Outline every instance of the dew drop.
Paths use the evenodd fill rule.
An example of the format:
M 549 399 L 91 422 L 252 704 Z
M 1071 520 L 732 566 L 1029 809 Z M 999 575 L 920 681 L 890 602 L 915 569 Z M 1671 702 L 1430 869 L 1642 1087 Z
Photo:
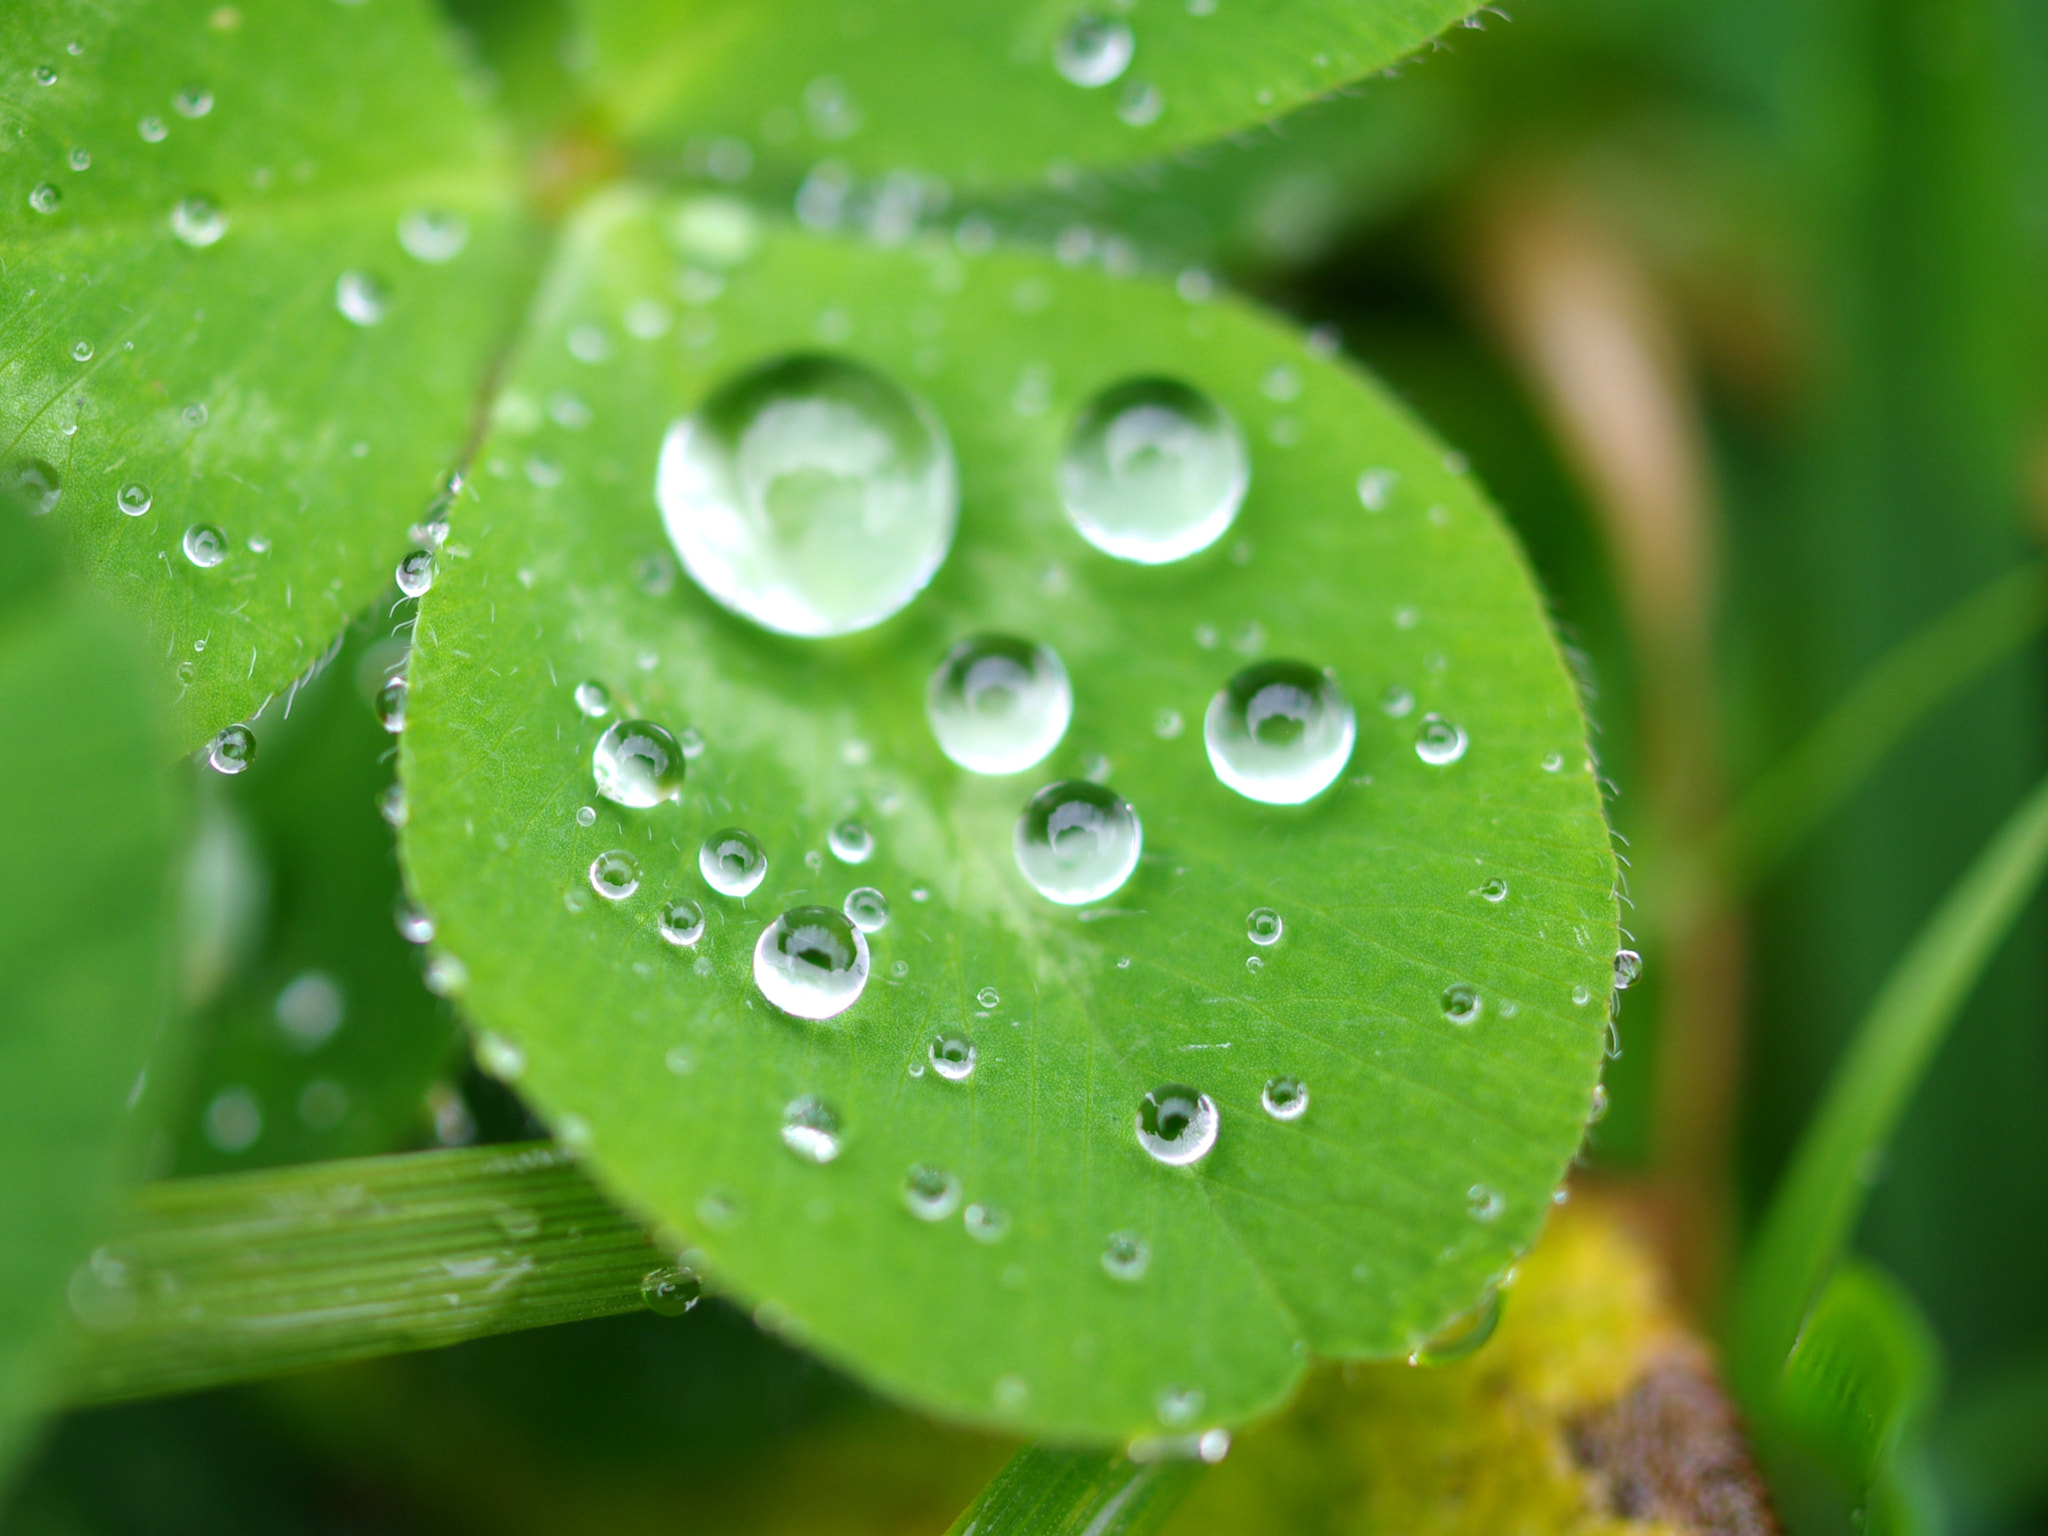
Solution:
M 1540 763 L 1544 772 L 1554 774 L 1562 770 L 1564 762 L 1563 755 L 1557 752 L 1547 753 Z
M 578 808 L 575 814 L 574 819 L 579 826 L 586 827 L 593 826 L 597 818 L 597 813 L 594 807 L 585 805 Z
M 169 217 L 170 228 L 175 237 L 189 247 L 197 249 L 213 246 L 224 236 L 228 225 L 227 217 L 208 197 L 194 195 L 184 198 L 174 206 Z
M 1469 743 L 1465 730 L 1432 712 L 1424 716 L 1416 740 L 1416 754 L 1423 762 L 1436 767 L 1456 763 L 1466 752 Z
M 1136 811 L 1109 787 L 1086 781 L 1068 780 L 1049 785 L 1033 796 L 1018 819 L 1013 838 L 1015 859 L 1021 873 L 1038 893 L 1061 905 L 1079 905 L 1103 899 L 1121 887 L 1136 868 L 1142 849 L 1142 827 Z
M 946 1169 L 931 1164 L 919 1164 L 909 1168 L 902 1185 L 902 1197 L 906 1208 L 919 1220 L 933 1222 L 944 1220 L 958 1209 L 962 1196 L 962 1186 L 958 1177 Z
M 423 548 L 410 551 L 399 562 L 395 571 L 396 584 L 405 597 L 414 598 L 422 596 L 432 587 L 435 576 L 435 564 L 433 552 Z
M 1160 1422 L 1169 1427 L 1178 1428 L 1189 1424 L 1201 1413 L 1206 1401 L 1205 1395 L 1199 1388 L 1171 1386 L 1162 1389 L 1155 1395 L 1155 1406 Z
M 849 893 L 841 908 L 858 929 L 869 934 L 881 931 L 887 925 L 889 918 L 889 904 L 884 894 L 874 887 L 859 887 Z
M 951 547 L 958 511 L 957 473 L 951 446 L 938 419 L 925 404 L 869 368 L 838 359 L 800 354 L 756 368 L 722 385 L 693 415 L 672 425 L 663 439 L 655 493 L 671 541 L 693 579 L 717 602 L 773 631 L 808 637 L 838 635 L 871 627 L 902 609 L 926 586 Z
M 1072 716 L 1072 689 L 1064 666 L 1051 647 L 1009 636 L 981 634 L 958 641 L 933 671 L 926 690 L 926 714 L 942 752 L 957 765 L 980 774 L 1004 774 L 1022 771 L 1041 761 L 1062 739 Z
M 693 1270 L 684 1266 L 664 1266 L 650 1271 L 641 1279 L 640 1290 L 643 1301 L 649 1310 L 663 1316 L 682 1316 L 696 1306 L 702 1294 L 701 1280 Z
M 1241 432 L 1223 408 L 1206 394 L 1178 381 L 1144 376 L 1111 386 L 1083 408 L 1071 429 L 1057 471 L 1058 491 L 1070 520 L 1092 545 L 1113 557 L 1150 565 L 1182 559 L 1216 542 L 1235 519 L 1249 484 L 1249 461 Z
M 588 876 L 592 889 L 600 896 L 613 901 L 625 899 L 637 891 L 640 880 L 640 871 L 636 861 L 627 853 L 620 849 L 599 854 L 589 866 Z
M 90 361 L 94 354 L 94 346 L 90 341 L 81 339 L 73 344 L 70 350 L 70 354 L 74 361 L 82 363 Z
M 209 569 L 218 566 L 225 560 L 228 550 L 227 539 L 220 529 L 209 524 L 191 525 L 183 534 L 181 544 L 186 559 L 195 567 Z
M 236 775 L 246 770 L 253 762 L 257 748 L 257 740 L 253 731 L 246 725 L 236 724 L 225 728 L 214 737 L 208 748 L 208 763 L 215 771 L 227 775 Z
M 1149 82 L 1134 80 L 1126 86 L 1117 104 L 1117 115 L 1122 122 L 1133 127 L 1148 126 L 1159 119 L 1164 107 L 1164 97 L 1156 85 Z
M 1467 1213 L 1474 1220 L 1483 1223 L 1493 1223 L 1505 1210 L 1505 1198 L 1497 1191 L 1482 1183 L 1475 1183 L 1467 1190 Z
M 1480 1017 L 1483 1010 L 1483 1000 L 1475 987 L 1466 983 L 1458 983 L 1445 988 L 1440 1000 L 1443 1016 L 1453 1024 L 1470 1025 Z
M 1609 1107 L 1609 1093 L 1604 1083 L 1596 1083 L 1592 1091 L 1587 1124 L 1598 1124 L 1605 1116 Z
M 968 1205 L 963 1212 L 963 1225 L 969 1237 L 984 1244 L 996 1243 L 1006 1236 L 1011 1226 L 1011 1217 L 1004 1208 L 987 1202 L 976 1202 Z
M 407 943 L 422 944 L 430 942 L 435 936 L 435 925 L 430 915 L 415 904 L 401 899 L 394 911 L 394 923 L 399 934 Z
M 1111 83 L 1124 73 L 1135 52 L 1135 37 L 1129 25 L 1085 12 L 1073 16 L 1055 41 L 1053 59 L 1057 73 L 1071 84 L 1092 90 Z
M 374 326 L 385 317 L 389 304 L 388 291 L 378 279 L 361 271 L 352 269 L 343 272 L 337 280 L 335 290 L 335 302 L 338 312 L 353 324 L 363 327 Z
M 138 120 L 137 128 L 139 136 L 147 143 L 160 143 L 167 137 L 168 128 L 161 118 L 151 115 L 146 115 Z
M 1146 1094 L 1135 1117 L 1136 1136 L 1141 1147 L 1158 1162 L 1175 1167 L 1195 1163 L 1210 1151 L 1218 1137 L 1219 1119 L 1217 1108 L 1208 1096 L 1184 1085 L 1166 1084 Z
M 1102 1268 L 1111 1278 L 1126 1282 L 1135 1282 L 1143 1278 L 1149 1267 L 1151 1252 L 1149 1244 L 1141 1235 L 1127 1231 L 1111 1233 L 1106 1241 L 1100 1257 Z
M 409 819 L 409 806 L 408 797 L 403 782 L 393 781 L 378 797 L 377 804 L 381 817 L 394 828 L 404 827 Z
M 1509 885 L 1505 879 L 1495 877 L 1487 880 L 1480 886 L 1478 894 L 1485 900 L 1491 903 L 1502 903 L 1509 894 Z
M 678 741 L 665 727 L 646 720 L 618 720 L 603 733 L 593 750 L 592 765 L 596 793 L 613 803 L 637 809 L 648 809 L 664 801 L 680 801 L 685 775 L 685 758 Z
M 1622 949 L 1617 952 L 1614 962 L 1614 986 L 1617 991 L 1626 990 L 1639 980 L 1642 973 L 1642 960 L 1639 953 L 1630 949 Z
M 406 722 L 409 688 L 407 679 L 402 675 L 390 679 L 381 686 L 374 700 L 375 713 L 384 729 L 394 735 L 402 733 Z
M 993 1010 L 1000 1005 L 1000 994 L 994 986 L 983 986 L 976 994 L 975 1000 L 978 1007 L 984 1010 Z
M 209 114 L 214 104 L 213 93 L 202 88 L 194 87 L 179 91 L 172 99 L 173 110 L 180 116 L 189 120 L 196 120 Z
M 61 476 L 55 468 L 43 460 L 31 458 L 18 461 L 11 468 L 10 477 L 27 513 L 32 516 L 46 515 L 53 511 L 61 498 L 62 490 Z
M 1573 1005 L 1582 1007 L 1588 1004 L 1592 997 L 1591 989 L 1581 983 L 1573 987 L 1570 994 Z
M 697 945 L 704 932 L 705 918 L 703 910 L 696 902 L 686 899 L 677 899 L 665 904 L 659 919 L 658 930 L 662 938 L 671 945 L 682 947 Z
M 1455 1318 L 1409 1354 L 1406 1362 L 1412 1366 L 1438 1366 L 1465 1359 L 1476 1353 L 1493 1336 L 1501 1316 L 1503 1305 L 1503 1294 L 1497 1290 L 1489 1293 L 1479 1306 Z
M 699 856 L 700 874 L 713 889 L 726 896 L 745 897 L 760 885 L 767 871 L 768 859 L 760 840 L 746 829 L 728 828 L 711 834 L 701 846 Z
M 1204 742 L 1212 766 L 1222 784 L 1252 800 L 1271 804 L 1303 804 L 1334 782 L 1351 756 L 1356 734 L 1355 712 L 1331 675 L 1301 662 L 1278 660 L 1255 664 L 1240 671 L 1213 697 L 1204 718 Z
M 460 254 L 467 244 L 470 232 L 468 221 L 461 214 L 439 209 L 424 208 L 406 211 L 397 222 L 397 237 L 402 248 L 415 259 L 431 265 L 446 263 Z
M 871 831 L 859 821 L 847 820 L 836 824 L 828 833 L 828 845 L 835 858 L 848 865 L 856 865 L 866 862 L 875 852 L 875 840 Z
M 839 1016 L 860 997 L 869 973 L 869 953 L 865 935 L 841 912 L 824 906 L 803 906 L 785 912 L 763 930 L 754 950 L 753 977 L 767 1001 L 786 1013 L 802 1019 L 821 1020 Z
M 44 182 L 34 187 L 28 195 L 29 206 L 38 213 L 54 213 L 61 205 L 63 199 L 62 190 L 52 183 Z
M 1281 916 L 1273 908 L 1261 907 L 1252 910 L 1248 915 L 1246 929 L 1249 941 L 1261 946 L 1268 946 L 1277 942 L 1282 935 L 1284 925 Z
M 59 78 L 55 69 L 46 65 L 39 65 L 33 69 L 33 78 L 38 85 L 46 87 L 54 86 Z
M 611 712 L 612 700 L 608 689 L 600 682 L 589 680 L 578 684 L 574 690 L 573 696 L 576 707 L 585 717 L 594 719 L 603 717 Z
M 1388 688 L 1382 696 L 1380 706 L 1384 714 L 1393 719 L 1404 718 L 1413 712 L 1416 702 L 1414 694 L 1405 687 L 1394 685 Z
M 492 1031 L 484 1031 L 475 1038 L 473 1050 L 478 1067 L 487 1075 L 500 1082 L 515 1082 L 523 1075 L 526 1067 L 525 1053 L 517 1043 Z
M 1261 1096 L 1262 1106 L 1273 1119 L 1285 1122 L 1299 1119 L 1305 1112 L 1309 1103 L 1309 1094 L 1306 1086 L 1299 1078 L 1291 1076 L 1276 1076 L 1266 1081 Z
M 145 515 L 152 506 L 153 498 L 149 488 L 135 481 L 122 485 L 117 494 L 117 506 L 122 513 L 131 517 Z
M 973 1074 L 977 1058 L 977 1050 L 973 1042 L 960 1035 L 943 1035 L 933 1039 L 928 1048 L 929 1061 L 933 1070 L 941 1077 L 949 1081 L 964 1081 Z
M 90 151 L 83 147 L 77 147 L 70 151 L 68 158 L 68 163 L 73 170 L 81 172 L 90 169 L 92 162 L 92 157 Z
M 838 1112 L 818 1095 L 805 1095 L 789 1102 L 784 1111 L 781 1135 L 782 1142 L 802 1160 L 821 1165 L 833 1161 L 842 1151 L 841 1128 Z

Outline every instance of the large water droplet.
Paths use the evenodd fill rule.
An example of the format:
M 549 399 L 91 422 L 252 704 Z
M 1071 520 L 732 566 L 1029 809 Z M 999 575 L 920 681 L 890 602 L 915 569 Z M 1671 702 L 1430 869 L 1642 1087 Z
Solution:
M 612 708 L 611 695 L 602 683 L 593 680 L 579 683 L 574 690 L 573 697 L 579 712 L 588 718 L 597 719 L 609 714 Z
M 952 448 L 930 408 L 879 374 L 846 360 L 797 355 L 756 369 L 721 386 L 694 414 L 670 427 L 662 446 L 655 492 L 671 540 L 693 578 L 714 600 L 770 629 L 799 636 L 835 635 L 868 628 L 902 609 L 928 583 L 949 550 L 957 520 L 957 477 Z
M 1423 762 L 1436 767 L 1458 762 L 1468 747 L 1468 737 L 1463 729 L 1435 713 L 1424 715 L 1416 740 L 1416 753 Z
M 1024 877 L 1040 895 L 1063 905 L 1079 905 L 1100 900 L 1120 888 L 1136 868 L 1142 849 L 1142 827 L 1136 811 L 1109 787 L 1080 779 L 1049 784 L 1033 796 L 1018 819 L 1013 838 L 1015 859 Z
M 987 634 L 962 639 L 949 650 L 929 679 L 926 694 L 926 713 L 941 749 L 954 763 L 975 773 L 1002 774 L 1021 771 L 1038 763 L 1061 741 L 1072 716 L 1072 689 L 1064 666 L 1051 647 L 1013 637 Z
M 1213 770 L 1224 785 L 1248 798 L 1268 804 L 1302 804 L 1329 786 L 1348 763 L 1357 733 L 1353 708 L 1331 675 L 1299 661 L 1276 660 L 1253 665 L 1237 673 L 1213 698 L 1204 717 L 1204 741 Z
M 138 482 L 130 482 L 123 485 L 116 494 L 117 506 L 122 513 L 131 517 L 146 514 L 152 506 L 153 499 L 148 487 Z
M 1133 1283 L 1142 1278 L 1149 1267 L 1151 1252 L 1149 1245 L 1142 1236 L 1129 1232 L 1115 1232 L 1108 1237 L 1101 1255 L 1101 1263 L 1104 1270 L 1112 1279 Z
M 1141 377 L 1110 387 L 1087 405 L 1075 421 L 1058 466 L 1058 490 L 1070 519 L 1091 545 L 1117 558 L 1148 564 L 1176 561 L 1209 546 L 1227 530 L 1236 516 L 1249 484 L 1249 461 L 1241 433 L 1226 412 L 1212 398 L 1178 381 Z
M 1457 983 L 1446 988 L 1441 997 L 1441 1007 L 1445 1018 L 1454 1024 L 1469 1025 L 1479 1018 L 1483 1010 L 1483 1001 L 1476 988 L 1466 983 Z
M 950 1081 L 963 1081 L 973 1074 L 977 1058 L 977 1049 L 970 1039 L 958 1035 L 943 1035 L 933 1039 L 928 1048 L 929 1059 L 933 1070 L 941 1077 Z
M 884 894 L 874 887 L 859 887 L 849 893 L 843 904 L 843 910 L 850 920 L 864 933 L 875 933 L 886 927 L 889 919 L 889 905 Z
M 636 809 L 650 808 L 662 802 L 680 800 L 685 774 L 685 757 L 677 740 L 665 727 L 643 719 L 617 721 L 601 735 L 592 753 L 595 792 L 614 803 Z
M 660 916 L 658 930 L 664 941 L 676 946 L 693 946 L 701 939 L 705 926 L 705 917 L 702 909 L 696 902 L 685 899 L 677 899 L 665 905 Z
M 699 856 L 700 874 L 713 889 L 726 896 L 745 897 L 760 885 L 767 871 L 768 862 L 765 850 L 757 837 L 745 829 L 729 828 L 712 833 L 701 846 Z
M 440 264 L 452 260 L 465 248 L 469 235 L 469 224 L 461 214 L 439 209 L 422 208 L 408 211 L 400 216 L 397 225 L 397 237 L 403 249 L 417 260 L 430 264 Z
M 173 206 L 169 219 L 171 231 L 178 240 L 192 248 L 208 248 L 223 238 L 228 226 L 227 217 L 210 199 L 202 196 L 189 196 Z
M 1135 38 L 1129 25 L 1086 12 L 1072 17 L 1055 42 L 1053 57 L 1057 72 L 1070 83 L 1085 88 L 1098 88 L 1114 81 L 1127 69 L 1135 50 Z
M 1146 1094 L 1135 1117 L 1136 1136 L 1141 1147 L 1158 1162 L 1174 1166 L 1192 1164 L 1207 1154 L 1218 1140 L 1219 1114 L 1210 1097 L 1186 1085 L 1166 1084 Z
M 804 906 L 783 913 L 763 931 L 754 951 L 754 979 L 769 1003 L 796 1017 L 817 1021 L 836 1017 L 860 997 L 869 973 L 869 953 L 865 936 L 843 913 L 825 906 Z
M 640 1289 L 644 1304 L 652 1311 L 662 1316 L 681 1316 L 694 1308 L 702 1294 L 701 1280 L 693 1270 L 684 1266 L 664 1266 L 648 1272 L 642 1279 Z
M 962 1195 L 962 1185 L 957 1176 L 945 1169 L 934 1165 L 920 1164 L 909 1168 L 901 1187 L 905 1207 L 920 1220 L 931 1222 L 943 1220 L 958 1209 Z
M 257 748 L 255 733 L 246 725 L 236 724 L 225 728 L 214 737 L 208 748 L 208 763 L 215 771 L 228 775 L 240 774 L 252 764 Z
M 1248 916 L 1246 925 L 1247 937 L 1256 945 L 1269 946 L 1277 942 L 1282 936 L 1284 925 L 1280 914 L 1272 908 L 1260 907 L 1252 910 Z
M 406 554 L 397 565 L 395 571 L 396 584 L 405 597 L 414 598 L 422 596 L 432 587 L 435 576 L 435 563 L 433 553 L 426 549 L 415 549 Z
M 193 524 L 182 534 L 181 545 L 184 555 L 193 566 L 205 569 L 216 567 L 224 561 L 228 552 L 228 542 L 224 533 L 212 524 Z
M 588 877 L 593 890 L 607 900 L 621 900 L 635 894 L 640 882 L 640 871 L 636 861 L 622 849 L 600 853 L 589 866 Z
M 53 466 L 40 459 L 29 458 L 17 461 L 11 468 L 9 475 L 27 513 L 32 516 L 46 515 L 53 511 L 61 499 L 62 483 L 60 474 Z
M 875 840 L 871 831 L 862 823 L 848 819 L 835 825 L 828 834 L 828 845 L 836 858 L 849 865 L 859 865 L 872 856 L 875 848 Z
M 817 1164 L 825 1164 L 835 1159 L 842 1149 L 840 1119 L 835 1109 L 818 1095 L 804 1095 L 790 1102 L 785 1108 L 781 1134 L 784 1144 L 801 1159 Z
M 380 281 L 369 274 L 354 269 L 343 272 L 337 280 L 335 291 L 335 306 L 342 316 L 357 326 L 366 327 L 378 324 L 386 315 L 389 305 L 389 292 Z
M 1271 1117 L 1280 1121 L 1290 1121 L 1298 1119 L 1305 1113 L 1309 1103 L 1308 1089 L 1301 1079 L 1291 1076 L 1276 1076 L 1267 1081 L 1261 1095 L 1262 1106 Z

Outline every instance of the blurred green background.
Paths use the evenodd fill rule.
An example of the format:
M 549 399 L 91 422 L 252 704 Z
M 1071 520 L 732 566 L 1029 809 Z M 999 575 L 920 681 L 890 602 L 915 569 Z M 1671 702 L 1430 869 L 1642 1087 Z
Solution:
M 1628 999 L 1589 1175 L 1647 1188 L 1663 1214 L 1676 1274 L 1711 1328 L 1732 1263 L 1859 1015 L 1933 906 L 2048 762 L 2039 626 L 1983 669 L 1953 665 L 1953 685 L 1823 820 L 1729 844 L 1731 807 L 1767 829 L 1775 801 L 1743 797 L 1884 653 L 1994 579 L 2036 560 L 2048 520 L 2048 6 L 2025 0 L 1534 0 L 1486 13 L 1389 77 L 1231 143 L 979 215 L 1068 259 L 1215 276 L 1321 325 L 1466 453 L 1520 534 L 1584 673 L 1648 970 Z M 1004 1456 L 1002 1445 L 908 1420 L 712 1303 L 679 1320 L 628 1317 L 62 1421 L 19 1491 L 10 1531 L 941 1530 Z M 452 1017 L 417 986 L 417 957 L 389 920 L 399 886 L 381 799 L 392 769 L 369 699 L 386 656 L 378 610 L 264 739 L 264 772 L 209 783 L 189 881 L 203 897 L 186 994 L 210 1031 L 179 1136 L 156 1152 L 157 1171 L 201 1171 L 525 1133 L 519 1106 L 460 1066 Z M 1926 1478 L 1953 1532 L 2048 1531 L 2048 910 L 2036 901 L 1966 1008 L 1881 1168 L 1856 1247 L 1896 1275 L 1923 1307 L 1947 1359 Z M 551 7 L 461 5 L 455 16 L 507 96 L 548 100 L 574 47 Z M 1794 1528 L 1829 1529 L 1842 1515 L 1786 1488 Z M 793 187 L 738 187 L 786 209 Z

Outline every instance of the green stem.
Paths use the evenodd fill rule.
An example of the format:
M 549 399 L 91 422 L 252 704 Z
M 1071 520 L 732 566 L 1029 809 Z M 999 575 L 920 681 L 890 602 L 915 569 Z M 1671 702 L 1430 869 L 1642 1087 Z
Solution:
M 1082 1450 L 1033 1445 L 1016 1453 L 954 1524 L 947 1536 L 1141 1536 L 1157 1529 L 1180 1503 L 1205 1466 L 1198 1454 L 1137 1462 L 1121 1450 Z
M 1752 1407 L 1765 1406 L 1812 1301 L 1853 1229 L 1868 1196 L 1868 1169 L 1889 1138 L 1945 1033 L 2048 865 L 2048 780 L 2042 781 L 2000 829 L 1902 956 L 1858 1030 L 1765 1215 L 1738 1292 L 1733 1355 L 1739 1387 Z
M 138 1186 L 116 1236 L 75 1272 L 69 1287 L 76 1328 L 67 1371 L 67 1396 L 80 1404 L 191 1390 L 400 1351 L 437 1347 L 496 1333 L 629 1311 L 641 1305 L 640 1280 L 663 1261 L 643 1231 L 618 1213 L 563 1153 L 542 1143 L 366 1158 Z

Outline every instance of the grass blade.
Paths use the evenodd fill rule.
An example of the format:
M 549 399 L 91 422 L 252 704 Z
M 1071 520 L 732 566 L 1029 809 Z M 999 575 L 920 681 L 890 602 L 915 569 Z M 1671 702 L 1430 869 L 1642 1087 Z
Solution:
M 1739 1290 L 1733 1356 L 1738 1385 L 1751 1404 L 1766 1403 L 1811 1304 L 1861 1213 L 1869 1189 L 1863 1170 L 1887 1141 L 1945 1032 L 2048 865 L 2048 781 L 2042 781 L 1998 831 L 1893 969 L 1839 1068 L 1764 1217 Z
M 1135 1461 L 1122 1450 L 1060 1448 L 1040 1444 L 1027 1446 L 1008 1462 L 949 1531 L 948 1536 L 1139 1536 L 1157 1529 L 1176 1508 L 1206 1465 L 1199 1456 Z
M 502 1332 L 628 1311 L 640 1305 L 640 1280 L 663 1260 L 642 1230 L 618 1213 L 563 1153 L 543 1143 L 368 1158 L 146 1184 L 135 1190 L 119 1235 L 73 1273 L 69 1299 L 78 1324 L 67 1372 L 69 1400 L 86 1404 L 191 1390 L 388 1353 L 436 1347 Z

